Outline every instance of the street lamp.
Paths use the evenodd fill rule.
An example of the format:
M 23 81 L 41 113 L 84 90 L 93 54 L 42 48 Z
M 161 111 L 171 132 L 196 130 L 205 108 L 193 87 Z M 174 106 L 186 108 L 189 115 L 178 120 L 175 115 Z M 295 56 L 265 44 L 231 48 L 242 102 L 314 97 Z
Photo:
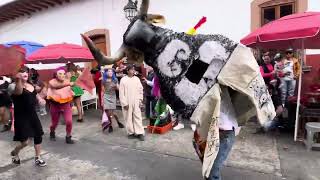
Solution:
M 134 3 L 132 0 L 128 0 L 128 2 L 127 4 L 124 8 L 124 10 L 126 18 L 127 19 L 130 21 L 137 15 L 137 0 Z

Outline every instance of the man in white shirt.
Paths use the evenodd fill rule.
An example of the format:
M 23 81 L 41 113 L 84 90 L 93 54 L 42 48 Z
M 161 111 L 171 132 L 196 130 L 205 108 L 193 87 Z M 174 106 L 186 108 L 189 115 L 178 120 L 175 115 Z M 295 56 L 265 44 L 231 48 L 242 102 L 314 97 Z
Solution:
M 231 101 L 231 98 L 229 93 L 228 88 L 222 86 L 221 91 L 222 89 L 220 114 L 219 123 L 219 129 L 220 143 L 219 150 L 211 170 L 208 180 L 221 180 L 221 169 L 230 152 L 235 141 L 235 136 L 239 130 L 238 123 L 237 123 L 235 110 Z

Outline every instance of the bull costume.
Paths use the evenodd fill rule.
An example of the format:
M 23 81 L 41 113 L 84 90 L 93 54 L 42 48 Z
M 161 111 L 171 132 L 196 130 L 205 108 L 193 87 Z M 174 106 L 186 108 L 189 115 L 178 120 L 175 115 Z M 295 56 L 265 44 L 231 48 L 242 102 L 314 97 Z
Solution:
M 149 0 L 143 0 L 138 16 L 133 19 L 123 37 L 123 44 L 114 57 L 106 57 L 96 48 L 91 40 L 87 37 L 83 36 L 91 51 L 100 64 L 111 64 L 127 56 L 129 60 L 133 59 L 140 64 L 143 61 L 153 68 L 159 79 L 162 96 L 174 111 L 181 114 L 186 118 L 191 119 L 197 126 L 194 137 L 194 144 L 199 156 L 203 163 L 202 172 L 205 178 L 211 178 L 211 171 L 218 153 L 220 144 L 219 137 L 222 136 L 219 132 L 219 126 L 224 97 L 224 95 L 230 96 L 230 103 L 233 105 L 235 117 L 237 124 L 241 125 L 255 114 L 262 127 L 268 128 L 275 115 L 274 107 L 262 77 L 259 71 L 259 67 L 252 53 L 249 49 L 244 47 L 221 35 L 197 35 L 191 36 L 185 33 L 179 33 L 152 25 L 152 23 L 157 22 L 163 17 L 159 15 L 147 15 Z

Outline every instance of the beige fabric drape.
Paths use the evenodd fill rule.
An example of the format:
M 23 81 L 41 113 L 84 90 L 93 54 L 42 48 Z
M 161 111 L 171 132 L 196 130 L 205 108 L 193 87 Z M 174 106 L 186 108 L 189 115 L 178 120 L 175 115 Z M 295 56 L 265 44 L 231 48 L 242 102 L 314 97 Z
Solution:
M 197 132 L 200 137 L 200 143 L 206 142 L 205 150 L 203 153 L 203 163 L 202 172 L 204 177 L 209 177 L 211 169 L 219 149 L 219 131 L 218 122 L 220 114 L 221 92 L 221 85 L 226 86 L 234 90 L 231 94 L 232 101 L 237 114 L 237 118 L 239 125 L 243 124 L 250 118 L 255 115 L 257 116 L 259 122 L 262 126 L 267 127 L 275 116 L 275 112 L 274 107 L 266 86 L 260 73 L 258 65 L 253 55 L 249 49 L 239 45 L 231 55 L 228 61 L 221 71 L 218 77 L 218 83 L 213 86 L 202 99 L 195 110 L 191 118 L 191 120 L 197 124 Z

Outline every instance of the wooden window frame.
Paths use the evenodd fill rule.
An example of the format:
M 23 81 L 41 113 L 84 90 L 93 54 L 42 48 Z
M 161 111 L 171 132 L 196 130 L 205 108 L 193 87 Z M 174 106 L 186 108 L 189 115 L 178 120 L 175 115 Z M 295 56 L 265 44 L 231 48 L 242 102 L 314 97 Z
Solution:
M 297 1 L 295 0 L 279 0 L 277 1 L 271 1 L 264 3 L 260 5 L 259 6 L 261 10 L 261 13 L 260 26 L 262 26 L 266 24 L 268 24 L 264 22 L 264 10 L 266 9 L 275 8 L 275 20 L 279 19 L 280 17 L 281 12 L 280 11 L 280 7 L 283 6 L 288 5 L 292 5 L 292 10 L 293 10 L 292 14 L 296 13 L 297 11 Z

